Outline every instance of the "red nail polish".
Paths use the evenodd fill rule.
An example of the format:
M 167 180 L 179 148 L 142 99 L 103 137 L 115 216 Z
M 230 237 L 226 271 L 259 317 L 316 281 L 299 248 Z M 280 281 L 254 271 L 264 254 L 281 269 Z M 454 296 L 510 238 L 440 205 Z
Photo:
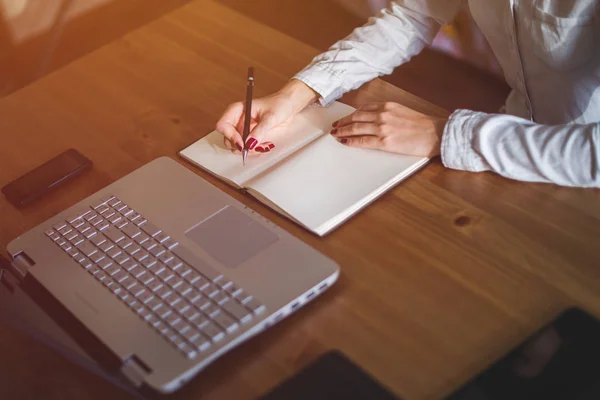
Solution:
M 332 135 L 335 135 L 336 134 L 338 130 L 336 129 L 332 129 L 331 132 Z
M 238 143 L 236 143 L 236 145 L 239 151 L 243 151 L 243 150 L 242 146 Z
M 346 144 L 347 143 L 347 139 L 344 138 L 339 141 L 343 144 Z
M 255 149 L 254 148 L 258 143 L 258 141 L 254 138 L 249 138 L 246 143 L 247 143 L 249 149 L 251 150 Z
M 272 143 L 269 143 L 268 147 L 270 148 L 268 149 L 272 149 L 276 146 Z
M 336 127 L 338 125 L 338 121 L 336 121 L 332 123 L 332 127 Z
M 264 150 L 264 152 L 270 152 L 271 150 L 271 148 L 269 147 L 265 147 Z
M 254 149 L 254 150 L 258 152 L 262 152 L 261 153 L 265 152 L 265 149 L 263 147 L 259 146 Z

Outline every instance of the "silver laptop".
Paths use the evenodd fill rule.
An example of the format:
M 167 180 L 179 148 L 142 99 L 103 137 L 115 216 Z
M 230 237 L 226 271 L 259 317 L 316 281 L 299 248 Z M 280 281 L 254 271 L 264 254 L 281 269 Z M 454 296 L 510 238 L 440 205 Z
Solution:
M 314 298 L 336 281 L 340 270 L 335 263 L 171 159 L 164 156 L 151 162 L 9 243 L 8 250 L 13 259 L 13 270 L 25 282 L 30 279 L 41 286 L 119 360 L 121 374 L 136 387 L 145 387 L 164 393 L 174 392 L 217 358 Z

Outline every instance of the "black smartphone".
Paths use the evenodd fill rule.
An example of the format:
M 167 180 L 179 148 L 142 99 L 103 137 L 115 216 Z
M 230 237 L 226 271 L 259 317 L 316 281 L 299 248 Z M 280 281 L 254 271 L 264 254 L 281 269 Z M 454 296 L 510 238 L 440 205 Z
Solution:
M 550 323 L 534 334 L 484 371 L 472 379 L 445 400 L 600 400 L 600 322 L 595 318 L 581 309 L 571 308 L 560 314 Z
M 10 203 L 18 207 L 29 204 L 40 197 L 45 193 L 70 180 L 92 166 L 92 162 L 75 149 L 70 149 L 64 152 L 13 181 L 2 188 L 2 192 Z
M 401 400 L 368 373 L 349 359 L 346 355 L 336 349 L 322 355 L 296 374 L 262 397 L 261 400 L 386 400 Z

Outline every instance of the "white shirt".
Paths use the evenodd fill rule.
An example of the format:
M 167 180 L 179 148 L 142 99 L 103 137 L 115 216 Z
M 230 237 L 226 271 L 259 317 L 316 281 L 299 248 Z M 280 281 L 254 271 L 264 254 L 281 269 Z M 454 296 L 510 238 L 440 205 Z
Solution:
M 364 25 L 320 55 L 294 77 L 304 82 L 321 95 L 321 105 L 327 105 L 344 94 L 379 76 L 391 73 L 396 66 L 406 62 L 431 42 L 441 26 L 450 23 L 464 1 L 468 3 L 472 16 L 487 39 L 512 90 L 500 114 L 489 114 L 459 109 L 451 114 L 443 134 L 441 151 L 442 163 L 450 168 L 472 171 L 494 171 L 506 177 L 523 181 L 548 182 L 566 186 L 600 187 L 600 0 L 397 0 Z

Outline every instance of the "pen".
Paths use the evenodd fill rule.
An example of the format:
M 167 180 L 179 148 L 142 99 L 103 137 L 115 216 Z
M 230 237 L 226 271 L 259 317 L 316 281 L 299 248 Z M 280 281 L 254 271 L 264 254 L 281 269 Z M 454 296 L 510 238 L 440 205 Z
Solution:
M 248 153 L 248 149 L 246 141 L 250 130 L 251 114 L 252 98 L 252 94 L 254 83 L 254 74 L 253 67 L 248 67 L 248 78 L 246 94 L 245 105 L 245 115 L 243 135 L 242 137 L 244 145 L 242 152 L 242 158 L 243 164 L 245 167 L 245 163 Z

